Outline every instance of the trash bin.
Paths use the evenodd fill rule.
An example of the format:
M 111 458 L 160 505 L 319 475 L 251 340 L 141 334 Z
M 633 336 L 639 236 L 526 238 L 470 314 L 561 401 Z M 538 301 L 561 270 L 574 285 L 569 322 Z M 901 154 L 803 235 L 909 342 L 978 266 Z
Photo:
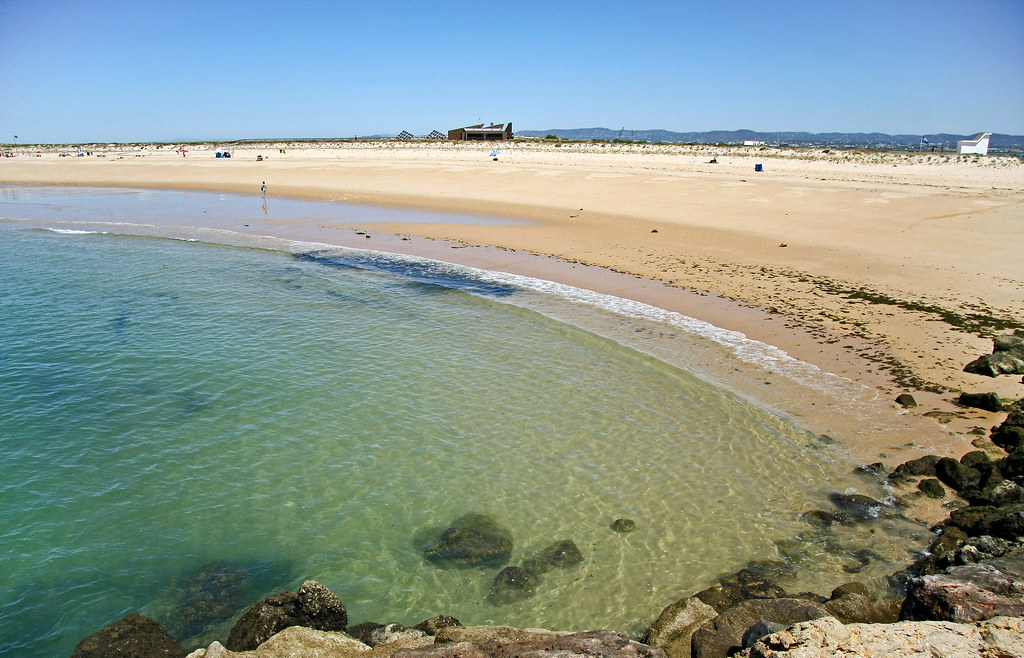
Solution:
M 762 164 L 755 164 L 754 170 L 756 171 L 754 172 L 762 172 L 763 170 Z

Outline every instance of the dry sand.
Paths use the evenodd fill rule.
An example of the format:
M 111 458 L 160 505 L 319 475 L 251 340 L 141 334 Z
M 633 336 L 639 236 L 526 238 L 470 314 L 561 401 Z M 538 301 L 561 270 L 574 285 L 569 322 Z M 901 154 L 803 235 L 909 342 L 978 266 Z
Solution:
M 965 364 L 990 350 L 996 320 L 1024 326 L 1024 165 L 1013 158 L 796 149 L 521 142 L 483 144 L 364 142 L 329 144 L 268 144 L 188 146 L 187 158 L 168 146 L 139 149 L 95 145 L 85 157 L 58 157 L 56 147 L 0 160 L 0 182 L 208 189 L 256 194 L 265 180 L 269 194 L 494 215 L 519 220 L 507 223 L 281 225 L 254 219 L 248 232 L 356 246 L 370 232 L 373 247 L 550 279 L 637 300 L 696 317 L 782 348 L 797 358 L 878 389 L 888 400 L 908 390 L 922 405 L 909 413 L 935 416 L 935 431 L 947 436 L 950 455 L 971 450 L 972 428 L 988 428 L 1003 416 L 959 408 L 952 403 L 959 391 L 994 392 L 1014 400 L 1024 395 L 1020 377 L 986 378 L 961 372 Z M 896 462 L 915 455 L 867 442 L 853 451 L 864 460 L 883 452 Z M 234 150 L 232 159 L 214 158 L 214 150 Z M 955 318 L 979 318 L 965 329 Z

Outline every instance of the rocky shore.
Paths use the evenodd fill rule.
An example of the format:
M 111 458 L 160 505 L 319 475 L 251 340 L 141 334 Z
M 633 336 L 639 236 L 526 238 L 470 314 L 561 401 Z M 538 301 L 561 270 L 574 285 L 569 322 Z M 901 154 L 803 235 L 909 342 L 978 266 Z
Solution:
M 805 592 L 787 592 L 782 585 L 791 575 L 792 566 L 782 561 L 755 561 L 706 589 L 668 605 L 640 638 L 606 630 L 572 632 L 492 626 L 463 626 L 455 617 L 437 616 L 408 627 L 398 623 L 363 623 L 349 627 L 347 607 L 326 587 L 309 579 L 295 591 L 273 595 L 241 612 L 227 638 L 191 652 L 180 644 L 210 625 L 239 614 L 225 603 L 234 589 L 229 570 L 211 570 L 189 601 L 173 611 L 174 620 L 163 625 L 139 614 L 130 615 L 81 640 L 71 658 L 125 657 L 226 658 L 233 656 L 306 658 L 371 656 L 378 658 L 535 658 L 582 656 L 601 658 L 746 658 L 832 656 L 1024 656 L 1024 399 L 1008 404 L 994 396 L 963 394 L 961 404 L 1006 411 L 1006 419 L 977 444 L 981 447 L 958 458 L 931 455 L 906 462 L 887 473 L 881 464 L 866 465 L 863 470 L 888 479 L 898 493 L 893 504 L 854 494 L 834 494 L 832 510 L 811 510 L 804 516 L 808 524 L 825 531 L 834 524 L 862 525 L 868 533 L 873 519 L 898 513 L 908 497 L 948 498 L 949 517 L 932 528 L 936 538 L 918 560 L 890 577 L 886 594 L 873 594 L 863 582 L 841 583 L 826 596 Z M 511 550 L 509 533 L 484 515 L 466 514 L 422 542 L 423 559 L 445 567 L 505 566 L 494 580 L 490 602 L 498 606 L 533 594 L 536 582 L 553 569 L 571 569 L 583 559 L 571 540 L 558 541 L 518 566 L 506 565 Z M 969 365 L 992 377 L 1024 371 L 1024 336 L 1003 336 L 995 339 L 994 357 Z M 616 519 L 612 528 L 623 533 L 632 529 L 630 519 Z

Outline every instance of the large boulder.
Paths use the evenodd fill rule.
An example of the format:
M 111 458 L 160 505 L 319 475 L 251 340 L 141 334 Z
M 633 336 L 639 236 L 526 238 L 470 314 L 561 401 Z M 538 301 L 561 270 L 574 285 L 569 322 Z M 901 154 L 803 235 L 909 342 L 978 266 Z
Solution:
M 184 658 L 187 652 L 159 623 L 143 615 L 132 614 L 103 628 L 99 631 L 82 639 L 72 654 L 72 658 L 108 658 L 114 656 L 121 658 Z
M 1024 337 L 1011 335 L 997 336 L 993 341 L 993 353 L 982 356 L 963 367 L 965 372 L 993 377 L 1003 374 L 1024 374 Z
M 449 626 L 439 630 L 435 637 L 435 643 L 466 643 L 476 646 L 504 645 L 522 642 L 546 642 L 570 634 L 569 632 L 540 629 L 525 629 L 507 626 Z
M 718 616 L 718 612 L 713 608 L 696 597 L 688 597 L 666 607 L 649 629 L 645 640 L 648 644 L 662 649 L 669 658 L 691 658 L 691 639 L 694 632 L 708 622 Z
M 901 622 L 893 624 L 856 624 L 844 625 L 835 618 L 827 617 L 801 623 L 760 639 L 750 648 L 737 654 L 737 658 L 821 658 L 827 656 L 841 656 L 845 658 L 922 658 L 926 656 L 941 656 L 945 658 L 964 658 L 1024 656 L 1024 619 L 1000 617 L 972 624 L 962 624 L 947 622 Z
M 949 568 L 945 574 L 933 574 L 910 580 L 900 616 L 905 620 L 931 620 L 961 622 L 979 621 L 996 616 L 1024 616 L 1024 555 L 1017 554 Z
M 436 537 L 430 539 L 424 549 L 424 556 L 430 561 L 443 566 L 466 567 L 491 566 L 500 566 L 506 563 L 511 555 L 513 547 L 512 534 L 487 515 L 472 513 L 458 518 L 454 521 Z
M 828 612 L 821 606 L 802 599 L 783 598 L 779 599 L 753 599 L 744 601 L 727 610 L 694 632 L 691 643 L 692 658 L 726 658 L 742 647 L 745 634 L 756 622 L 766 621 L 788 625 L 807 620 L 828 616 Z
M 344 631 L 348 621 L 346 608 L 330 590 L 316 581 L 304 581 L 296 592 L 286 592 L 272 596 L 254 605 L 244 614 L 230 631 L 226 646 L 233 651 L 244 651 L 254 649 L 274 635 L 291 626 L 300 626 L 325 631 Z

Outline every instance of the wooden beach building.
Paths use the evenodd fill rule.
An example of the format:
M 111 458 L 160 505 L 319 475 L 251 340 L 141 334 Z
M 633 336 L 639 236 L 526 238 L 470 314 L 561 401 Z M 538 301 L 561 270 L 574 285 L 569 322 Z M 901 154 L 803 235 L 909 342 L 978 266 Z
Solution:
M 488 126 L 482 124 L 449 130 L 447 139 L 457 141 L 508 141 L 513 139 L 512 124 L 510 121 L 508 124 L 495 124 Z

